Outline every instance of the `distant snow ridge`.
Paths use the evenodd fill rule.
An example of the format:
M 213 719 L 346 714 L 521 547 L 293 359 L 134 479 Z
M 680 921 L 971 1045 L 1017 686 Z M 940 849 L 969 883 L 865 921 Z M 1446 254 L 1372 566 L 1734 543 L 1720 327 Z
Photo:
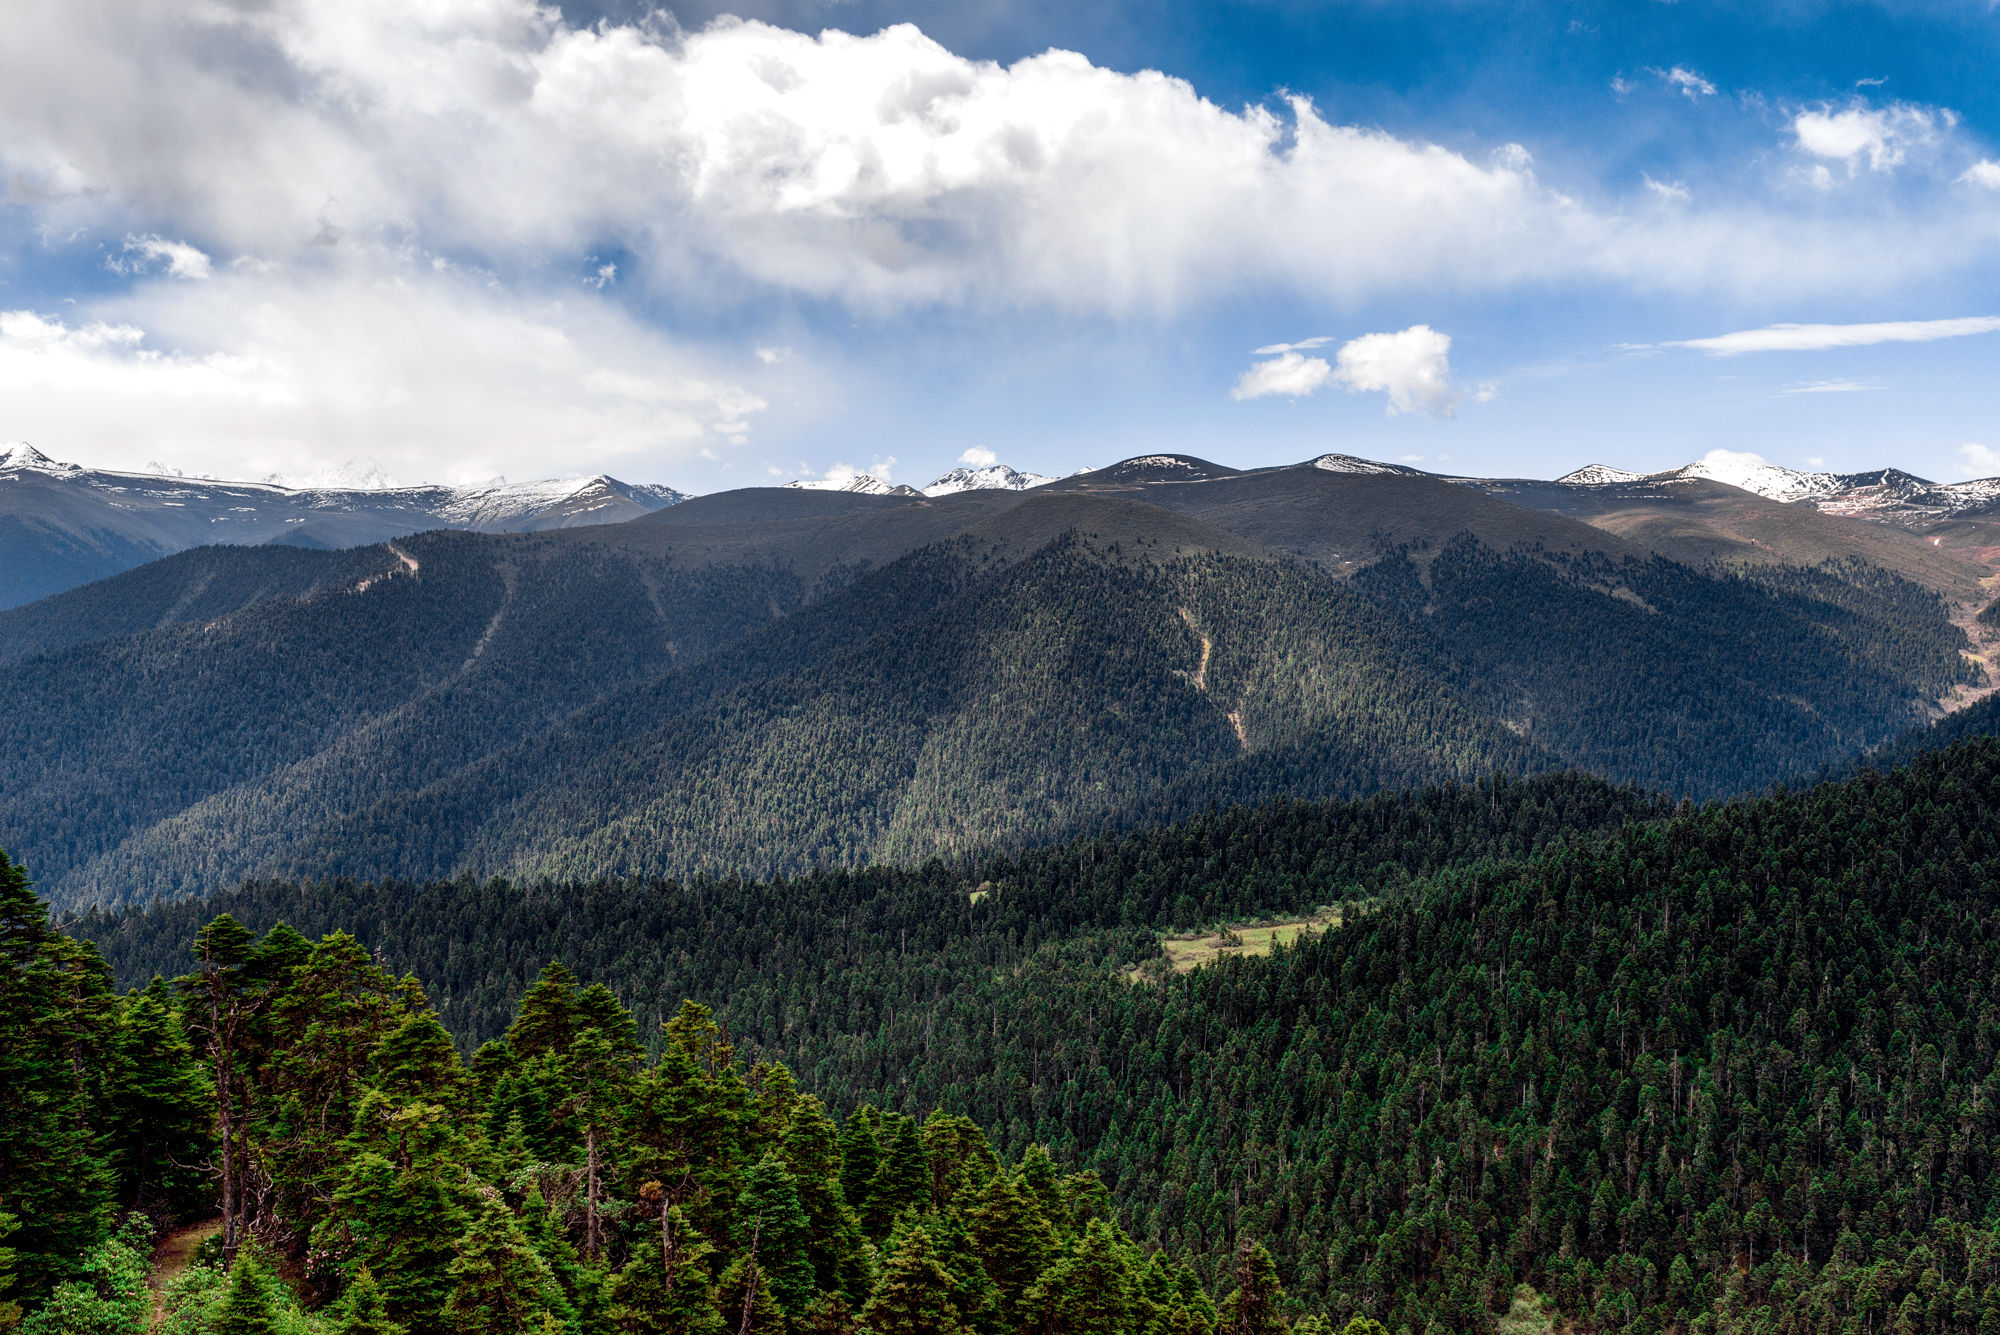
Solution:
M 922 494 L 914 488 L 901 484 L 892 484 L 870 474 L 858 474 L 848 478 L 801 479 L 784 484 L 788 488 L 883 496 L 916 496 Z
M 1593 464 L 1575 470 L 1555 480 L 1558 484 L 1578 486 L 1598 486 L 1634 482 L 1640 480 L 1646 475 L 1601 464 Z
M 1842 478 L 1837 474 L 1791 469 L 1769 463 L 1754 455 L 1715 450 L 1700 460 L 1673 471 L 1677 477 L 1707 479 L 1724 483 L 1781 502 L 1816 500 L 1846 489 Z
M 995 490 L 1022 491 L 1043 485 L 1056 479 L 1038 474 L 1018 471 L 1001 462 L 973 468 L 961 467 L 952 469 L 921 489 L 926 497 L 936 497 L 974 490 Z
M 1310 466 L 1322 471 L 1345 474 L 1377 474 L 1410 473 L 1417 471 L 1400 465 L 1393 465 L 1337 453 L 1329 453 L 1310 460 Z

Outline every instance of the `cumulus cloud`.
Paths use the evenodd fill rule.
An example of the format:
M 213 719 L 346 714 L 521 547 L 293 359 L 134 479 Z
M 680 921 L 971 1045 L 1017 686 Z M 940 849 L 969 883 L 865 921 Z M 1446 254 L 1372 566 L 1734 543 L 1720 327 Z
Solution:
M 1901 104 L 1878 109 L 1860 103 L 1837 111 L 1827 108 L 1798 112 L 1791 126 L 1798 147 L 1812 157 L 1845 163 L 1851 175 L 1864 165 L 1874 172 L 1887 172 L 1903 164 L 1912 149 L 1936 143 L 1941 122 L 1948 128 L 1956 123 L 1955 114 Z
M 1897 219 L 1859 228 L 1842 219 L 1738 211 L 1648 219 L 1549 189 L 1519 145 L 1480 155 L 1324 118 L 1307 98 L 1231 110 L 1161 72 L 1118 73 L 1057 49 L 1009 65 L 964 59 L 905 24 L 868 36 L 802 33 L 730 18 L 689 33 L 664 20 L 576 27 L 536 0 L 262 0 L 254 5 L 192 0 L 26 0 L 0 53 L 0 163 L 17 196 L 63 224 L 144 217 L 214 254 L 280 260 L 316 247 L 415 243 L 501 269 L 615 241 L 635 258 L 616 273 L 721 304 L 768 286 L 877 308 L 922 303 L 1030 304 L 1097 312 L 1165 311 L 1258 288 L 1346 301 L 1420 284 L 1485 289 L 1584 275 L 1653 287 L 1853 286 L 1858 274 L 1940 268 L 1966 253 L 1975 221 L 1929 218 L 1930 242 Z M 1918 111 L 1827 110 L 1799 117 L 1800 144 L 1848 161 L 1891 162 Z M 1681 69 L 1683 91 L 1701 96 L 1701 75 Z
M 1421 323 L 1399 332 L 1367 334 L 1342 346 L 1337 357 L 1336 377 L 1352 392 L 1381 391 L 1387 394 L 1390 414 L 1412 412 L 1435 418 L 1450 418 L 1459 398 L 1449 383 L 1448 356 L 1452 338 Z
M 1295 344 L 1274 344 L 1258 350 L 1258 355 L 1278 353 L 1246 369 L 1230 393 L 1238 401 L 1274 395 L 1306 397 L 1328 384 L 1339 384 L 1351 392 L 1384 392 L 1390 414 L 1415 413 L 1434 418 L 1450 418 L 1459 398 L 1449 381 L 1450 336 L 1418 324 L 1400 332 L 1367 334 L 1342 344 L 1331 364 L 1323 358 L 1306 356 L 1296 349 L 1325 345 L 1331 339 L 1318 338 Z M 1481 402 L 1493 396 L 1482 393 Z
M 1272 345 L 1283 349 L 1278 356 L 1254 364 L 1244 372 L 1231 391 L 1231 397 L 1239 401 L 1277 395 L 1296 398 L 1310 395 L 1334 379 L 1334 370 L 1324 358 L 1306 356 L 1283 345 Z
M 711 443 L 741 440 L 764 403 L 758 395 L 706 369 L 702 360 L 590 295 L 528 300 L 426 265 L 349 272 L 218 273 L 204 284 L 155 280 L 80 317 L 31 309 L 0 311 L 0 376 L 12 429 L 63 456 L 133 470 L 162 456 L 202 472 L 234 477 L 301 476 L 338 464 L 363 446 L 402 477 L 477 482 L 498 473 L 540 477 L 556 459 L 570 467 L 667 466 Z
M 1725 356 L 1764 351 L 1808 351 L 1896 342 L 1924 342 L 1982 334 L 2000 330 L 2000 317 L 1969 317 L 1932 320 L 1843 324 L 1777 324 L 1761 328 L 1696 339 L 1667 342 L 1656 346 L 1690 348 Z
M 1957 179 L 1957 183 L 1977 185 L 1992 190 L 2000 190 L 2000 161 L 1984 159 L 1967 168 Z
M 991 466 L 997 462 L 997 454 L 990 449 L 982 447 L 969 447 L 961 453 L 957 461 L 962 465 L 975 468 Z

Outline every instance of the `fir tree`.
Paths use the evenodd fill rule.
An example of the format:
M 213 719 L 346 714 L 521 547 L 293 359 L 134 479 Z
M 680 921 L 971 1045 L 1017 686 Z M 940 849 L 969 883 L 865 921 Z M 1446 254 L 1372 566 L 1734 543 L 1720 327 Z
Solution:
M 863 1220 L 871 1236 L 881 1237 L 889 1232 L 897 1216 L 905 1210 L 921 1210 L 928 1202 L 930 1194 L 930 1174 L 918 1129 L 913 1118 L 905 1113 L 883 1113 L 880 1162 L 863 1211 Z
M 273 1335 L 275 1314 L 271 1285 L 276 1282 L 253 1253 L 240 1251 L 230 1268 L 228 1287 L 213 1322 L 213 1335 Z
M 524 1330 L 539 1328 L 552 1308 L 554 1282 L 547 1266 L 531 1247 L 513 1215 L 496 1199 L 487 1199 L 460 1242 L 447 1271 L 450 1292 L 443 1311 L 446 1327 L 458 1335 L 515 1335 Z
M 1146 1304 L 1138 1289 L 1131 1257 L 1105 1221 L 1090 1220 L 1072 1251 L 1055 1262 L 1021 1300 L 1022 1326 L 1052 1335 L 1118 1335 L 1146 1324 Z
M 953 1297 L 954 1285 L 947 1271 L 937 1258 L 927 1232 L 920 1226 L 909 1229 L 884 1269 L 873 1294 L 861 1313 L 861 1322 L 872 1335 L 959 1335 L 963 1328 Z
M 407 1335 L 407 1328 L 389 1317 L 382 1292 L 366 1265 L 358 1267 L 339 1304 L 336 1325 L 337 1335 Z
M 631 1259 L 614 1277 L 609 1290 L 609 1324 L 627 1335 L 721 1335 L 725 1326 L 717 1308 L 707 1261 L 714 1250 L 675 1208 L 668 1233 L 674 1238 L 672 1281 L 668 1282 L 665 1256 L 660 1246 L 641 1245 L 634 1248 Z
M 775 1153 L 768 1153 L 745 1171 L 735 1213 L 739 1239 L 756 1257 L 771 1298 L 789 1319 L 802 1315 L 815 1293 L 815 1273 L 808 1254 L 810 1221 L 799 1203 L 796 1180 Z
M 839 1145 L 841 1159 L 840 1183 L 845 1201 L 859 1215 L 867 1205 L 869 1192 L 880 1166 L 880 1151 L 877 1134 L 877 1112 L 872 1106 L 862 1105 L 849 1114 L 842 1126 Z
M 1235 1288 L 1220 1304 L 1217 1326 L 1218 1335 L 1284 1335 L 1286 1326 L 1279 1313 L 1285 1294 L 1271 1256 L 1261 1243 L 1245 1238 L 1238 1245 L 1234 1272 Z

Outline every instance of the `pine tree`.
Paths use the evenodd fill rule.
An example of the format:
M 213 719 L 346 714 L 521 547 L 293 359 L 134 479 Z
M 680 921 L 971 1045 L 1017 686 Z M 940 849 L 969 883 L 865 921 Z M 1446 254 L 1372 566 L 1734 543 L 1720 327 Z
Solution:
M 207 1175 L 197 1167 L 213 1153 L 214 1100 L 184 1031 L 167 983 L 156 976 L 146 989 L 129 994 L 120 1006 L 118 1076 L 112 1088 L 111 1167 L 118 1177 L 120 1197 L 132 1209 L 158 1209 L 175 1216 L 193 1208 L 208 1190 Z
M 1055 1253 L 1055 1235 L 1035 1204 L 1023 1193 L 1016 1177 L 1003 1171 L 994 1173 L 971 1216 L 971 1235 L 979 1257 L 996 1288 L 1004 1326 L 1017 1330 L 1022 1324 L 1020 1305 Z
M 578 992 L 574 976 L 559 962 L 551 960 L 522 997 L 515 1022 L 507 1032 L 507 1044 L 518 1057 L 527 1058 L 550 1052 L 561 1054 L 568 1050 L 576 1031 Z
M 716 1305 L 708 1264 L 713 1249 L 675 1208 L 669 1232 L 675 1241 L 673 1280 L 666 1283 L 666 1259 L 660 1246 L 635 1246 L 631 1259 L 614 1277 L 610 1287 L 608 1317 L 612 1326 L 628 1335 L 722 1335 L 725 1325 Z
M 223 1301 L 214 1318 L 212 1329 L 213 1335 L 273 1335 L 275 1314 L 270 1285 L 277 1281 L 263 1268 L 256 1255 L 240 1251 L 230 1268 L 229 1284 Z
M 541 1326 L 553 1306 L 554 1281 L 547 1267 L 531 1247 L 513 1215 L 496 1199 L 487 1199 L 462 1239 L 447 1270 L 450 1292 L 443 1311 L 446 1327 L 458 1335 L 512 1335 Z
M 811 1223 L 799 1203 L 796 1180 L 775 1153 L 768 1153 L 745 1171 L 734 1215 L 740 1244 L 756 1256 L 772 1300 L 791 1319 L 803 1314 L 816 1289 L 814 1272 L 807 1250 Z
M 928 1202 L 930 1193 L 929 1168 L 915 1120 L 906 1114 L 892 1112 L 883 1114 L 880 1163 L 861 1215 L 871 1237 L 883 1237 L 889 1232 L 897 1216 L 905 1210 L 922 1210 Z
M 817 1289 L 845 1293 L 851 1306 L 866 1301 L 871 1282 L 863 1250 L 865 1245 L 856 1215 L 843 1198 L 840 1184 L 841 1158 L 838 1129 L 817 1097 L 805 1095 L 794 1101 L 779 1151 L 796 1181 L 799 1201 L 808 1219 L 807 1253 L 813 1267 Z
M 116 1006 L 100 956 L 49 927 L 46 905 L 32 893 L 25 869 L 0 853 L 0 1199 L 19 1222 L 14 1244 L 21 1297 L 36 1301 L 109 1231 L 114 1186 L 96 1129 L 106 1072 L 92 1069 L 113 1054 Z
M 391 1096 L 442 1105 L 456 1112 L 461 1109 L 470 1084 L 450 1037 L 433 1011 L 427 1008 L 409 1016 L 379 1043 L 372 1055 L 374 1089 Z
M 335 1328 L 337 1335 L 407 1335 L 407 1328 L 389 1318 L 382 1291 L 365 1265 L 357 1269 L 340 1303 Z
M 248 1117 L 247 1090 L 240 1088 L 239 1057 L 251 1021 L 265 1000 L 253 969 L 254 941 L 252 934 L 226 912 L 203 927 L 193 942 L 197 971 L 182 982 L 192 994 L 196 1006 L 190 1025 L 205 1036 L 216 1098 L 223 1248 L 226 1259 L 234 1257 L 245 1227 L 240 1197 L 243 1142 Z
M 872 1296 L 861 1313 L 862 1323 L 872 1335 L 959 1335 L 963 1328 L 953 1297 L 951 1277 L 936 1257 L 929 1236 L 921 1226 L 910 1229 L 885 1267 Z
M 1287 1327 L 1278 1312 L 1285 1295 L 1272 1258 L 1261 1243 L 1245 1238 L 1239 1244 L 1234 1275 L 1236 1286 L 1220 1305 L 1217 1326 L 1218 1335 L 1283 1335 Z
M 1144 1325 L 1150 1314 L 1138 1287 L 1131 1257 L 1106 1221 L 1091 1220 L 1071 1252 L 1057 1260 L 1025 1295 L 1020 1304 L 1022 1325 L 1052 1335 L 1119 1335 Z
M 1021 1188 L 1036 1204 L 1059 1239 L 1067 1239 L 1075 1232 L 1065 1193 L 1053 1162 L 1044 1145 L 1030 1144 L 1017 1170 Z
M 854 1110 L 843 1123 L 839 1145 L 841 1158 L 840 1183 L 845 1201 L 858 1215 L 866 1208 L 869 1192 L 880 1166 L 876 1109 L 865 1105 Z

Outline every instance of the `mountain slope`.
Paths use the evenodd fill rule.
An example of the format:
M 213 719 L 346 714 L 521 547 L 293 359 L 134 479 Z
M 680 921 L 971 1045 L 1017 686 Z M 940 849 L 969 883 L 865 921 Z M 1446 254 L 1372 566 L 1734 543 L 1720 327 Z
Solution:
M 0 842 L 30 857 L 64 904 L 194 892 L 259 874 L 567 876 L 757 872 L 973 852 L 1181 815 L 1210 801 L 1346 795 L 1490 772 L 1581 765 L 1678 793 L 1721 796 L 1840 762 L 1928 717 L 1934 700 L 1975 675 L 1959 656 L 1965 640 L 1933 595 L 1873 567 L 1710 574 L 1650 558 L 1600 530 L 1431 477 L 1301 468 L 1250 473 L 1153 460 L 1023 492 L 980 490 L 936 498 L 761 489 L 698 499 L 630 523 L 517 535 L 430 534 L 358 553 L 192 552 L 8 615 L 0 627 L 40 651 L 12 662 L 0 743 L 46 762 L 0 778 Z
M 734 1039 L 842 1107 L 870 1098 L 964 1110 L 1018 1146 L 1037 1141 L 1101 1175 L 1134 1234 L 1218 1263 L 1245 1232 L 1269 1242 L 1297 1299 L 1416 1330 L 1494 1331 L 1522 1280 L 1548 1297 L 1557 1330 L 1979 1331 L 2000 1276 L 1993 1219 L 2000 1204 L 2000 1072 L 1991 1035 L 2000 947 L 2000 742 L 1985 739 L 1839 784 L 1673 814 L 1574 777 L 1392 797 L 1348 807 L 1209 812 L 1180 826 L 959 868 L 873 869 L 775 884 L 259 885 L 214 902 L 82 923 L 129 981 L 177 958 L 195 925 L 222 908 L 260 927 L 293 917 L 314 932 L 349 926 L 430 981 L 463 1043 L 496 1032 L 546 957 L 612 988 L 649 1021 L 687 994 L 719 1007 Z M 1260 910 L 1299 913 L 1374 891 L 1374 909 L 1260 959 L 1244 951 L 1184 975 L 1162 968 L 1161 931 Z

